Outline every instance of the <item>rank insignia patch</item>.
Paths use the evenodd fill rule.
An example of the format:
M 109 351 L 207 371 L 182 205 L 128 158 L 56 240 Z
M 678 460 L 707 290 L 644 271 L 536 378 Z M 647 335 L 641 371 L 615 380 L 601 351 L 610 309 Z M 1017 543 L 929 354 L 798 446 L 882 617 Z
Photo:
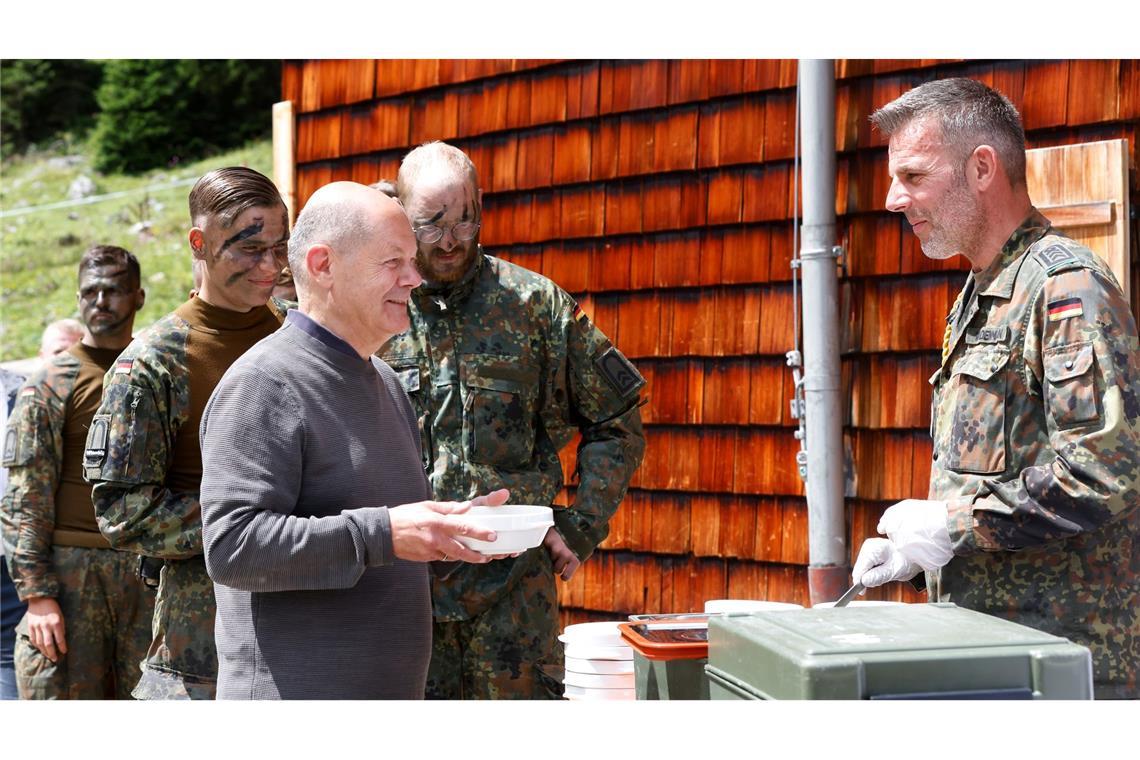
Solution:
M 595 360 L 596 365 L 602 374 L 617 390 L 622 397 L 626 397 L 640 388 L 645 383 L 634 366 L 616 348 L 611 347 Z
M 1082 315 L 1084 311 L 1080 297 L 1071 297 L 1049 303 L 1047 308 L 1049 321 L 1053 322 Z
M 98 468 L 104 461 L 106 454 L 108 439 L 110 415 L 96 415 L 91 424 L 88 434 L 84 457 L 84 466 Z
M 6 431 L 4 440 L 2 461 L 5 467 L 15 462 L 18 436 L 18 432 L 14 427 Z

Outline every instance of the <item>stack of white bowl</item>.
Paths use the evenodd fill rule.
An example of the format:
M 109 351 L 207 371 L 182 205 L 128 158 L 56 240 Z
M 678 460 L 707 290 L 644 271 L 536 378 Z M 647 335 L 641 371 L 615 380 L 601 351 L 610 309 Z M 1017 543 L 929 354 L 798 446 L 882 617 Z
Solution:
M 636 700 L 633 649 L 622 639 L 617 622 L 594 622 L 568 626 L 558 638 L 564 644 L 565 656 L 565 674 L 564 678 L 565 698 L 573 700 Z

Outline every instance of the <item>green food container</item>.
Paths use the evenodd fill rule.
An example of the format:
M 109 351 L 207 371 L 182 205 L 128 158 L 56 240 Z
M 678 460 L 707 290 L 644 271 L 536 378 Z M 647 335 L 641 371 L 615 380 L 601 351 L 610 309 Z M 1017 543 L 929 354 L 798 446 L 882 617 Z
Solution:
M 707 675 L 710 699 L 1092 699 L 1092 671 L 1090 650 L 1062 638 L 951 604 L 909 604 L 905 605 L 808 609 L 709 618 Z
M 663 621 L 619 624 L 623 639 L 631 646 L 634 656 L 635 692 L 636 700 L 709 700 L 709 682 L 705 675 L 705 667 L 708 662 L 707 631 L 707 618 L 703 616 L 661 616 L 661 618 L 676 617 L 699 618 L 699 622 Z

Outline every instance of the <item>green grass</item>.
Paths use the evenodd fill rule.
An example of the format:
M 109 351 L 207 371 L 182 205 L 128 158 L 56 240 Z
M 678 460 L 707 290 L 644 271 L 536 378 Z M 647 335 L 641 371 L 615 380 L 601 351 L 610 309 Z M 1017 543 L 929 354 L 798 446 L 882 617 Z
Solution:
M 52 153 L 31 153 L 6 159 L 0 167 L 0 211 L 9 212 L 17 209 L 66 201 L 70 184 L 82 174 L 94 180 L 96 196 L 130 190 L 128 195 L 91 203 L 0 218 L 0 362 L 36 355 L 43 327 L 56 319 L 79 316 L 76 306 L 77 264 L 82 253 L 93 244 L 118 244 L 138 256 L 148 300 L 134 323 L 136 333 L 184 301 L 192 284 L 189 247 L 186 237 L 189 228 L 187 204 L 188 185 L 147 192 L 141 188 L 195 178 L 217 166 L 245 165 L 271 176 L 272 160 L 271 140 L 266 139 L 212 158 L 138 176 L 100 174 L 92 170 L 90 157 L 80 148 L 62 146 Z M 151 224 L 145 232 L 132 232 L 131 227 L 144 220 Z

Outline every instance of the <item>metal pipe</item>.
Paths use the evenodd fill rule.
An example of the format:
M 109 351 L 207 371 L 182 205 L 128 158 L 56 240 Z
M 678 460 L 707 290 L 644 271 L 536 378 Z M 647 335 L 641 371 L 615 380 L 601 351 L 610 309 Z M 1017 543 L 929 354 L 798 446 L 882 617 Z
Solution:
M 807 459 L 807 493 L 809 528 L 809 586 L 812 602 L 835 600 L 847 585 L 847 550 L 845 540 L 843 456 L 837 262 L 835 204 L 836 170 L 835 133 L 835 81 L 833 60 L 799 60 L 799 81 L 802 112 L 802 161 L 803 215 L 800 259 L 803 284 L 803 329 Z

